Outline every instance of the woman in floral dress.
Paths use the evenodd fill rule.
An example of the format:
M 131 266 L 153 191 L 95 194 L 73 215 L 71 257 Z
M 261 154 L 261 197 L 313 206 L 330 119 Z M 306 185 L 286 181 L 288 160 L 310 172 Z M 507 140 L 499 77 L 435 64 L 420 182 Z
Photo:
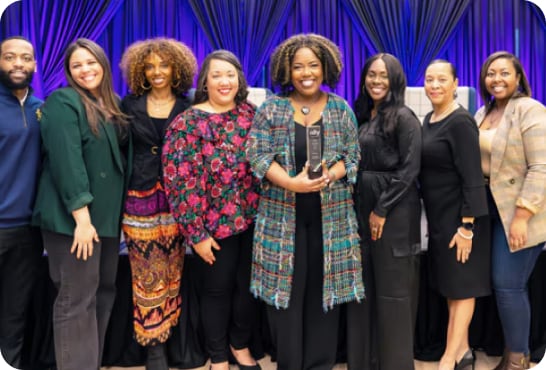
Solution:
M 247 86 L 240 63 L 232 53 L 220 49 L 208 55 L 199 73 L 194 105 L 176 118 L 167 130 L 163 152 L 164 183 L 167 196 L 174 216 L 180 226 L 185 242 L 199 256 L 200 312 L 204 332 L 206 349 L 211 359 L 211 370 L 229 370 L 228 356 L 229 350 L 243 369 L 260 369 L 248 349 L 253 319 L 256 315 L 256 300 L 250 295 L 249 288 L 253 227 L 258 201 L 257 180 L 253 177 L 245 155 L 245 143 L 255 112 L 254 106 L 247 102 Z

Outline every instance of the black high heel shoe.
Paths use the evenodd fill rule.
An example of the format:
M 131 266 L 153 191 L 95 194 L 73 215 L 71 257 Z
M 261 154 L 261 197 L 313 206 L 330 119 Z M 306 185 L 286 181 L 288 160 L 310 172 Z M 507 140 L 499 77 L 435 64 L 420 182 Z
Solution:
M 455 364 L 454 370 L 463 370 L 467 369 L 470 365 L 472 370 L 475 370 L 475 363 L 476 359 L 474 351 L 470 348 L 463 356 L 460 361 Z
M 258 361 L 255 360 L 256 364 L 254 365 L 244 365 L 240 364 L 236 357 L 234 353 L 235 349 L 234 348 L 230 346 L 231 354 L 233 358 L 234 361 L 240 370 L 262 370 L 260 365 L 259 365 Z

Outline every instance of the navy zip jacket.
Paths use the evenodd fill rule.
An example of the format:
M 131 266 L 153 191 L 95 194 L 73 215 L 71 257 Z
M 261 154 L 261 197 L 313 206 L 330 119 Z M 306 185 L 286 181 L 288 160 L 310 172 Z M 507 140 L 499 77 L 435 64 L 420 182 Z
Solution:
M 43 102 L 32 94 L 30 89 L 23 106 L 16 96 L 4 85 L 0 83 L 0 229 L 10 228 L 29 225 L 31 219 L 36 191 L 37 181 L 41 162 L 40 149 L 40 131 L 37 111 Z

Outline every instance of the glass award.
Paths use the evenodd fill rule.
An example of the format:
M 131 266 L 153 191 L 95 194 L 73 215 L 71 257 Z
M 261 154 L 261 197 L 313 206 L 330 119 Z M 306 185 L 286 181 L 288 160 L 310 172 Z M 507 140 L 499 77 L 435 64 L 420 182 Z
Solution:
M 306 127 L 307 158 L 309 165 L 308 176 L 310 179 L 314 179 L 319 178 L 322 174 L 322 137 L 321 126 L 315 125 Z

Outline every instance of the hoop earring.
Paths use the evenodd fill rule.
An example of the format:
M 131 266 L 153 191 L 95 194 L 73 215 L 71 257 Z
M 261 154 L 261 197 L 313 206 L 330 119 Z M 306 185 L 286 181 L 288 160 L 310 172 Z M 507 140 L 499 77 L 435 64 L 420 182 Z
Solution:
M 149 90 L 151 89 L 151 85 L 149 84 L 147 80 L 146 80 L 140 84 L 140 87 L 145 91 Z M 147 86 L 145 85 L 148 84 Z
M 174 80 L 172 81 L 171 82 L 171 87 L 174 89 L 178 88 L 181 84 L 182 81 L 179 79 L 180 80 L 176 80 L 176 84 Z
M 203 92 L 207 93 L 208 91 L 208 89 L 206 85 L 204 85 L 202 89 Z

